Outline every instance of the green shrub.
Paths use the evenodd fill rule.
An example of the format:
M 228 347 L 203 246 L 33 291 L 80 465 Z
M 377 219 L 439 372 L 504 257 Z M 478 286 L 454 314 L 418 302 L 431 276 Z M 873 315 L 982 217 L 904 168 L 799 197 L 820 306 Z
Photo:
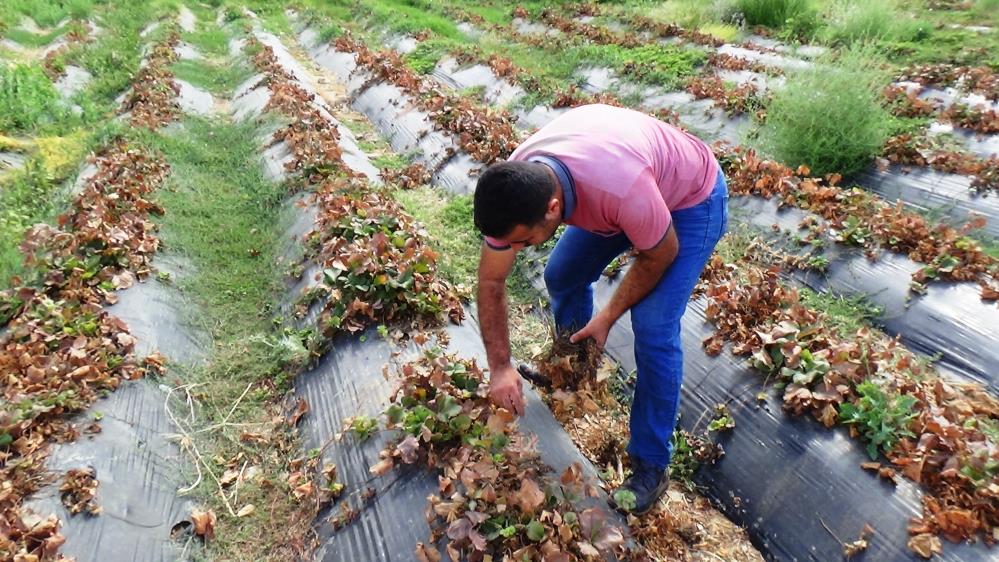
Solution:
M 863 169 L 881 149 L 890 132 L 891 117 L 885 107 L 881 91 L 888 78 L 869 56 L 869 51 L 854 48 L 843 52 L 837 61 L 825 57 L 811 67 L 789 75 L 783 88 L 776 91 L 766 110 L 766 118 L 756 144 L 762 151 L 790 166 L 807 165 L 814 174 L 842 173 L 846 177 Z
M 999 9 L 999 0 L 976 0 L 974 7 L 975 11 L 984 15 L 995 15 Z
M 759 25 L 775 29 L 785 29 L 799 36 L 807 35 L 818 26 L 818 14 L 811 0 L 739 0 L 738 9 L 743 15 L 747 24 L 752 25 Z
M 65 111 L 53 84 L 40 67 L 26 64 L 16 64 L 11 66 L 4 65 L 0 66 L 0 130 L 30 130 L 45 122 L 49 122 Z
M 824 34 L 829 41 L 836 43 L 848 45 L 853 43 L 885 38 L 890 34 L 895 21 L 898 15 L 890 4 L 886 2 L 870 2 L 851 0 L 842 0 L 832 6 L 831 12 L 828 16 L 829 22 Z
M 930 35 L 933 25 L 923 20 L 906 19 L 891 2 L 870 2 L 858 0 L 842 0 L 832 5 L 827 16 L 828 26 L 824 28 L 822 35 L 825 40 L 836 44 L 849 45 L 853 43 L 880 40 L 917 41 L 925 39 Z

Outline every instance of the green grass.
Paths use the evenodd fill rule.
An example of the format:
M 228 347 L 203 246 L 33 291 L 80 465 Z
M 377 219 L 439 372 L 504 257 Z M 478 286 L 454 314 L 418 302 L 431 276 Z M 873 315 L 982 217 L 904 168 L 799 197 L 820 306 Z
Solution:
M 26 64 L 17 64 L 10 66 L 0 63 L 0 131 L 31 131 L 57 120 L 66 113 L 65 107 L 60 103 L 59 96 L 52 83 L 39 66 Z
M 19 28 L 15 28 L 11 29 L 5 33 L 6 37 L 25 47 L 36 48 L 47 46 L 59 37 L 68 32 L 70 29 L 68 25 L 44 33 L 38 34 Z
M 891 34 L 899 15 L 891 4 L 885 1 L 877 2 L 869 2 L 854 0 L 842 0 L 833 4 L 827 18 L 828 24 L 823 29 L 822 35 L 830 42 L 848 45 L 853 43 L 887 38 Z
M 208 91 L 218 96 L 230 96 L 236 88 L 252 74 L 252 69 L 243 63 L 224 60 L 217 62 L 205 59 L 198 60 L 178 60 L 171 66 L 176 77 Z
M 83 108 L 85 121 L 91 122 L 105 118 L 108 112 L 115 108 L 113 100 L 130 85 L 132 77 L 139 67 L 141 45 L 149 39 L 141 39 L 139 34 L 144 25 L 160 13 L 157 6 L 138 3 L 124 3 L 104 13 L 102 24 L 105 30 L 99 40 L 82 45 L 67 58 L 67 63 L 77 64 L 88 70 L 94 77 L 83 92 L 78 95 L 75 101 Z M 167 32 L 161 27 L 158 33 Z
M 225 337 L 249 322 L 266 322 L 260 315 L 274 294 L 276 273 L 273 261 L 278 210 L 285 194 L 285 189 L 266 180 L 261 171 L 255 129 L 248 125 L 237 125 L 188 117 L 182 122 L 183 126 L 167 135 L 144 134 L 144 141 L 165 155 L 172 168 L 168 187 L 159 192 L 158 199 L 168 211 L 163 220 L 163 239 L 167 247 L 179 250 L 195 264 L 199 272 L 187 290 L 198 296 L 219 320 L 217 337 Z
M 292 436 L 270 423 L 280 415 L 279 400 L 290 388 L 291 376 L 307 357 L 299 331 L 276 329 L 271 317 L 281 283 L 277 259 L 283 224 L 280 218 L 287 191 L 283 184 L 269 182 L 262 174 L 254 125 L 188 117 L 166 134 L 134 133 L 144 144 L 164 155 L 173 169 L 166 185 L 155 195 L 166 211 L 159 221 L 164 250 L 189 262 L 191 274 L 170 281 L 197 305 L 191 318 L 208 330 L 212 345 L 205 364 L 182 372 L 182 383 L 194 385 L 197 404 L 191 425 L 194 441 L 214 474 L 221 475 L 228 467 L 227 461 L 240 454 L 276 486 L 247 481 L 240 489 L 238 509 L 250 502 L 258 506 L 255 512 L 242 518 L 231 517 L 218 495 L 216 484 L 208 477 L 195 491 L 202 503 L 218 513 L 218 536 L 198 555 L 210 560 L 279 560 L 292 558 L 281 541 L 290 534 L 304 533 L 309 521 L 302 516 L 307 507 L 288 500 L 289 490 L 281 474 L 299 449 Z M 267 431 L 267 445 L 241 442 L 243 431 Z
M 404 55 L 403 59 L 406 64 L 416 72 L 422 74 L 429 74 L 436 66 L 439 61 L 451 51 L 462 45 L 462 44 L 451 39 L 442 39 L 434 38 L 419 43 L 413 51 Z
M 854 50 L 845 51 L 838 60 L 824 60 L 809 68 L 789 75 L 784 88 L 776 91 L 768 107 L 766 120 L 760 131 L 758 147 L 789 166 L 807 165 L 815 175 L 822 175 L 835 172 L 848 176 L 863 169 L 881 149 L 889 134 L 891 120 L 879 91 L 888 78 L 871 59 L 868 50 Z
M 54 26 L 67 17 L 81 19 L 88 17 L 93 8 L 93 0 L 7 0 L 2 10 L 11 14 L 16 13 L 32 18 L 39 27 L 50 27 Z
M 406 167 L 410 162 L 403 156 L 397 153 L 390 152 L 373 158 L 371 160 L 372 164 L 377 168 L 381 169 L 385 168 L 396 169 L 400 169 Z M 367 149 L 365 152 L 369 152 Z
M 674 88 L 680 85 L 682 79 L 693 74 L 696 67 L 704 62 L 706 55 L 702 49 L 691 47 L 681 47 L 670 45 L 651 44 L 631 48 L 627 48 L 616 45 L 605 45 L 580 47 L 577 52 L 570 58 L 598 64 L 605 64 L 643 83 L 660 86 L 664 88 Z
M 187 42 L 195 46 L 203 55 L 212 56 L 224 57 L 228 55 L 228 36 L 222 29 L 211 27 L 213 28 L 201 29 L 194 32 L 186 32 L 182 34 L 182 39 Z
M 426 186 L 411 190 L 403 190 L 395 192 L 395 197 L 403 206 L 405 210 L 425 226 L 436 251 L 440 254 L 439 267 L 445 277 L 455 283 L 461 283 L 470 288 L 477 286 L 477 269 L 481 240 L 475 231 L 472 218 L 472 202 L 469 196 L 457 196 L 450 199 L 438 190 Z
M 799 293 L 803 304 L 810 308 L 824 312 L 828 316 L 826 324 L 836 330 L 843 338 L 852 338 L 860 328 L 871 328 L 872 321 L 880 317 L 882 313 L 882 309 L 868 301 L 863 295 L 851 297 L 825 292 L 817 292 L 807 288 L 800 288 Z

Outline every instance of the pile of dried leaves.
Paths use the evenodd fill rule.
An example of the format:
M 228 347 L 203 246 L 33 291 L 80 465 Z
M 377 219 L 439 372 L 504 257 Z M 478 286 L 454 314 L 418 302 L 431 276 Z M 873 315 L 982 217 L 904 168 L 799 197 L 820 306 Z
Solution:
M 306 183 L 317 183 L 333 175 L 354 174 L 342 161 L 342 151 L 339 144 L 340 137 L 333 118 L 315 99 L 315 95 L 302 88 L 292 74 L 282 67 L 272 49 L 251 38 L 247 44 L 256 51 L 253 57 L 254 64 L 264 76 L 271 95 L 265 110 L 275 109 L 291 117 L 290 122 L 276 131 L 272 138 L 273 142 L 284 142 L 291 149 L 292 157 L 285 165 L 286 170 L 297 174 L 298 178 Z
M 957 66 L 945 63 L 940 64 L 916 65 L 907 68 L 898 76 L 898 80 L 917 82 L 925 86 L 951 87 L 980 94 L 993 101 L 999 100 L 999 75 L 992 69 L 985 66 L 979 67 Z
M 754 61 L 746 58 L 719 52 L 714 52 L 709 54 L 707 61 L 708 65 L 718 69 L 734 71 L 747 71 L 774 76 L 780 76 L 784 75 L 783 70 L 777 67 L 770 66 L 758 61 Z
M 432 175 L 421 163 L 412 163 L 402 168 L 382 168 L 379 175 L 384 182 L 394 185 L 402 189 L 413 189 L 431 183 Z
M 760 94 L 752 83 L 746 83 L 736 86 L 730 85 L 713 71 L 708 73 L 695 76 L 688 80 L 686 90 L 699 99 L 711 99 L 731 115 L 736 115 L 744 113 L 752 113 L 762 120 L 764 109 L 767 103 L 766 94 Z
M 465 96 L 448 93 L 433 81 L 419 76 L 403 63 L 399 55 L 391 50 L 374 51 L 347 33 L 334 40 L 334 46 L 338 51 L 355 53 L 357 64 L 368 69 L 372 73 L 371 80 L 384 80 L 394 84 L 412 96 L 423 110 L 427 112 L 438 128 L 454 135 L 460 147 L 482 163 L 490 164 L 508 156 L 520 141 L 520 137 L 515 128 L 513 117 L 505 110 L 480 106 Z
M 606 28 L 592 25 L 563 17 L 551 8 L 546 8 L 540 12 L 541 21 L 566 34 L 585 38 L 589 42 L 601 45 L 618 45 L 626 48 L 639 46 L 643 42 L 633 33 L 616 33 Z
M 980 134 L 991 134 L 999 132 L 999 112 L 980 104 L 971 105 L 960 102 L 955 102 L 945 106 L 940 100 L 924 99 L 919 97 L 922 91 L 921 87 L 910 88 L 897 85 L 890 85 L 884 89 L 884 94 L 894 115 L 902 117 L 922 117 L 935 116 L 937 120 L 951 123 L 955 126 L 967 129 Z
M 179 86 L 174 80 L 174 75 L 169 66 L 179 58 L 174 50 L 180 39 L 179 33 L 173 32 L 163 41 L 155 45 L 146 61 L 146 65 L 140 69 L 133 81 L 133 87 L 122 104 L 121 112 L 131 111 L 130 120 L 132 125 L 156 129 L 173 121 L 180 115 L 180 108 L 175 97 L 179 94 Z
M 390 426 L 401 431 L 404 438 L 381 453 L 384 460 L 371 470 L 383 474 L 396 463 L 425 464 L 441 471 L 438 495 L 432 496 L 427 516 L 433 530 L 428 544 L 417 544 L 416 560 L 437 562 L 442 559 L 438 542 L 447 537 L 443 550 L 451 561 L 518 560 L 543 560 L 547 562 L 599 560 L 616 553 L 630 560 L 645 560 L 643 552 L 630 552 L 621 529 L 609 522 L 606 512 L 597 507 L 577 507 L 584 499 L 598 496 L 597 490 L 583 478 L 580 465 L 571 465 L 558 478 L 539 460 L 535 439 L 515 430 L 512 414 L 489 403 L 488 386 L 477 364 L 431 348 L 420 359 L 401 366 L 398 386 L 386 415 Z
M 926 264 L 924 268 L 914 274 L 914 281 L 920 284 L 931 279 L 939 279 L 980 282 L 983 287 L 983 298 L 989 299 L 997 270 L 997 261 L 984 252 L 979 244 L 965 234 L 981 225 L 981 218 L 973 220 L 959 230 L 945 224 L 931 225 L 925 218 L 898 205 L 892 205 L 861 189 L 845 189 L 837 186 L 840 177 L 833 175 L 824 179 L 811 177 L 806 166 L 795 170 L 777 162 L 760 158 L 751 150 L 716 146 L 716 155 L 725 168 L 732 193 L 779 198 L 781 203 L 814 212 L 826 220 L 831 228 L 839 232 L 840 242 L 864 246 L 872 256 L 878 247 L 906 254 L 915 261 Z
M 10 318 L 0 342 L 0 371 L 4 372 L 0 410 L 0 500 L 0 555 L 52 557 L 61 541 L 56 518 L 40 519 L 20 510 L 21 501 L 43 484 L 42 471 L 49 441 L 73 440 L 81 430 L 67 421 L 67 415 L 85 409 L 101 392 L 115 389 L 122 381 L 141 377 L 146 369 L 136 363 L 132 355 L 136 341 L 123 322 L 102 310 L 102 305 L 116 302 L 115 290 L 129 287 L 136 278 L 148 276 L 150 255 L 159 247 L 149 215 L 161 213 L 161 209 L 145 197 L 161 183 L 170 169 L 163 160 L 118 142 L 110 145 L 93 161 L 98 170 L 72 204 L 72 209 L 59 218 L 59 228 L 38 224 L 28 232 L 22 245 L 27 265 L 41 273 L 37 286 L 26 286 L 0 294 Z M 150 367 L 158 370 L 163 364 L 159 357 L 150 357 Z
M 896 164 L 929 167 L 941 172 L 965 175 L 972 177 L 971 188 L 979 192 L 992 192 L 999 191 L 999 157 L 994 155 L 987 159 L 962 149 L 956 149 L 951 146 L 943 146 L 931 136 L 903 133 L 888 139 L 882 152 L 887 161 Z
M 275 133 L 274 140 L 288 143 L 294 157 L 285 165 L 314 190 L 313 201 L 318 208 L 315 228 L 302 238 L 309 258 L 321 267 L 317 284 L 306 289 L 296 302 L 296 316 L 303 317 L 316 302 L 323 302 L 318 325 L 327 337 L 340 332 L 355 333 L 372 324 L 407 321 L 434 321 L 443 313 L 457 323 L 464 317 L 460 297 L 451 285 L 437 274 L 437 254 L 426 244 L 426 232 L 403 211 L 387 192 L 371 186 L 362 175 L 352 172 L 343 162 L 335 120 L 295 79 L 279 62 L 272 49 L 254 40 L 251 45 L 256 51 L 253 62 L 264 75 L 272 94 L 267 109 L 277 109 L 292 118 L 291 123 Z
M 627 22 L 637 30 L 652 33 L 661 38 L 679 37 L 696 44 L 711 47 L 719 47 L 725 44 L 724 41 L 712 35 L 695 30 L 687 29 L 673 23 L 664 23 L 648 17 L 635 14 L 624 17 L 623 21 Z
M 717 355 L 728 341 L 734 354 L 750 356 L 754 367 L 784 385 L 785 408 L 798 415 L 809 413 L 829 428 L 839 423 L 849 424 L 851 435 L 864 438 L 873 457 L 880 451 L 906 476 L 926 488 L 923 514 L 909 525 L 918 545 L 926 541 L 926 534 L 942 534 L 953 541 L 979 539 L 995 543 L 999 527 L 999 402 L 978 385 L 945 382 L 896 341 L 862 328 L 851 338 L 840 337 L 829 327 L 823 315 L 802 305 L 796 290 L 780 283 L 779 270 L 725 265 L 716 255 L 709 267 L 711 281 L 704 290 L 709 300 L 706 315 L 718 331 L 703 342 L 707 353 Z M 881 475 L 893 479 L 895 470 L 884 468 Z

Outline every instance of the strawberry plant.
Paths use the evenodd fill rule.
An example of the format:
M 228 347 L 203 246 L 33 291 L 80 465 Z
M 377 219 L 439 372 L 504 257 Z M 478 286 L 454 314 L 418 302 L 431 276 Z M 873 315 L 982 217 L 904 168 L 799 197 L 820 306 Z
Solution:
M 415 554 L 417 561 L 441 560 L 436 543 L 447 538 L 443 548 L 451 560 L 479 561 L 508 557 L 514 560 L 586 560 L 624 548 L 624 535 L 618 527 L 609 523 L 604 512 L 596 508 L 578 509 L 574 503 L 597 492 L 583 477 L 580 465 L 571 465 L 556 479 L 540 461 L 532 440 L 514 430 L 513 415 L 490 404 L 483 374 L 474 361 L 464 360 L 431 347 L 419 359 L 400 366 L 398 387 L 386 412 L 387 427 L 400 430 L 402 439 L 382 453 L 383 460 L 371 470 L 380 475 L 397 461 L 407 464 L 421 462 L 442 471 L 438 494 L 429 498 L 428 520 L 431 524 L 430 544 L 418 543 Z
M 858 400 L 854 403 L 845 403 L 840 406 L 840 418 L 843 423 L 851 425 L 851 429 L 864 437 L 867 442 L 866 449 L 872 460 L 876 460 L 880 451 L 889 452 L 902 437 L 915 437 L 909 428 L 917 413 L 914 409 L 917 401 L 915 397 L 903 394 L 890 395 L 874 382 L 866 381 L 857 386 Z

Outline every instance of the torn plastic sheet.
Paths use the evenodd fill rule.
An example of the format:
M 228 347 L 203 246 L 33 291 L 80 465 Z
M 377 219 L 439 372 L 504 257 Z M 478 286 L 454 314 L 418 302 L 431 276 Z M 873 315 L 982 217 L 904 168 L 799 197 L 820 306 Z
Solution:
M 946 373 L 985 385 L 993 392 L 999 394 L 999 337 L 999 306 L 981 301 L 979 285 L 972 283 L 948 283 L 936 281 L 928 284 L 926 295 L 915 295 L 909 292 L 910 275 L 923 266 L 906 257 L 886 251 L 882 252 L 876 261 L 871 261 L 858 249 L 831 243 L 818 252 L 830 261 L 826 271 L 794 271 L 791 275 L 799 282 L 816 291 L 826 291 L 845 296 L 863 296 L 883 311 L 874 321 L 890 335 L 898 335 L 909 350 L 929 356 L 939 356 L 937 363 Z M 784 232 L 797 233 L 802 220 L 815 216 L 797 208 L 778 208 L 776 201 L 750 196 L 733 196 L 729 202 L 732 220 L 752 225 L 773 244 L 790 248 L 793 241 Z M 774 234 L 772 225 L 778 225 L 782 232 Z
M 737 427 L 716 437 L 727 453 L 717 464 L 701 467 L 694 478 L 710 498 L 732 521 L 748 530 L 751 540 L 768 560 L 826 561 L 842 559 L 843 543 L 855 540 L 866 523 L 876 529 L 867 550 L 852 559 L 863 561 L 907 561 L 920 559 L 906 548 L 908 520 L 920 513 L 920 492 L 916 485 L 902 478 L 896 487 L 859 466 L 869 460 L 860 442 L 849 437 L 845 428 L 827 429 L 809 416 L 796 417 L 783 413 L 781 395 L 770 390 L 763 402 L 756 397 L 763 388 L 763 376 L 726 351 L 717 357 L 706 356 L 700 342 L 714 332 L 704 317 L 705 298 L 690 303 L 681 323 L 685 365 L 682 392 L 680 426 L 692 431 L 702 430 L 717 404 L 726 404 Z M 636 368 L 629 314 L 617 321 L 608 338 L 607 351 L 628 371 Z M 995 561 L 995 552 L 980 544 L 945 544 L 940 560 L 948 562 Z M 602 279 L 595 287 L 596 302 L 600 307 L 608 301 L 616 284 Z
M 988 220 L 983 230 L 987 235 L 994 238 L 999 237 L 999 197 L 976 194 L 970 187 L 971 179 L 966 176 L 944 173 L 921 167 L 912 168 L 894 165 L 885 170 L 873 166 L 855 178 L 856 183 L 875 193 L 888 202 L 900 200 L 920 211 L 931 213 L 942 213 L 958 225 L 968 221 L 973 214 L 983 216 Z
M 438 490 L 438 474 L 415 467 L 398 467 L 381 477 L 372 477 L 368 470 L 380 460 L 379 453 L 394 436 L 391 432 L 381 432 L 361 443 L 348 431 L 339 442 L 328 446 L 343 429 L 346 418 L 363 415 L 377 418 L 388 405 L 393 386 L 382 374 L 382 366 L 388 363 L 400 364 L 405 358 L 392 358 L 390 344 L 370 330 L 364 342 L 357 338 L 338 338 L 329 353 L 322 358 L 318 366 L 296 378 L 296 392 L 308 402 L 310 410 L 300 425 L 306 448 L 323 448 L 323 461 L 337 464 L 339 481 L 345 484 L 344 496 L 317 519 L 316 528 L 322 543 L 313 559 L 324 562 L 412 562 L 417 541 L 428 543 L 430 532 L 425 515 L 429 496 Z M 535 392 L 525 388 L 526 412 L 519 422 L 520 432 L 537 436 L 542 460 L 557 473 L 574 463 L 580 463 L 587 478 L 596 479 L 597 472 L 578 450 Z M 449 350 L 484 365 L 484 353 L 477 328 L 470 318 L 464 326 L 453 326 L 448 329 L 451 341 Z M 340 504 L 346 501 L 360 512 L 356 520 L 336 531 L 328 520 L 339 513 Z M 588 502 L 604 508 L 611 522 L 624 527 L 623 518 L 607 508 L 605 495 Z M 369 487 L 375 490 L 375 496 L 363 503 L 358 497 Z M 407 357 L 415 357 L 411 349 Z
M 189 484 L 193 468 L 171 437 L 177 432 L 164 407 L 169 389 L 148 379 L 123 382 L 120 387 L 73 418 L 72 422 L 83 429 L 97 419 L 101 428 L 100 433 L 88 434 L 85 430 L 76 442 L 54 444 L 46 463 L 46 470 L 60 476 L 24 502 L 25 507 L 43 516 L 54 512 L 62 522 L 61 532 L 67 539 L 60 552 L 81 561 L 136 562 L 162 562 L 186 560 L 184 546 L 171 538 L 174 527 L 188 525 L 192 502 L 178 495 L 178 490 Z M 203 332 L 193 324 L 192 305 L 186 302 L 177 289 L 151 279 L 118 292 L 119 302 L 105 310 L 125 321 L 136 340 L 136 357 L 156 351 L 163 353 L 173 365 L 189 368 L 202 362 L 206 356 L 207 342 Z M 71 515 L 60 501 L 61 476 L 72 468 L 94 468 L 98 482 L 96 503 L 103 509 L 98 516 Z M 187 273 L 183 262 L 157 256 L 156 266 L 176 278 Z
M 999 134 L 981 134 L 971 130 L 954 126 L 949 123 L 934 122 L 930 124 L 929 131 L 929 135 L 949 134 L 960 143 L 969 151 L 982 158 L 988 158 L 999 155 Z

